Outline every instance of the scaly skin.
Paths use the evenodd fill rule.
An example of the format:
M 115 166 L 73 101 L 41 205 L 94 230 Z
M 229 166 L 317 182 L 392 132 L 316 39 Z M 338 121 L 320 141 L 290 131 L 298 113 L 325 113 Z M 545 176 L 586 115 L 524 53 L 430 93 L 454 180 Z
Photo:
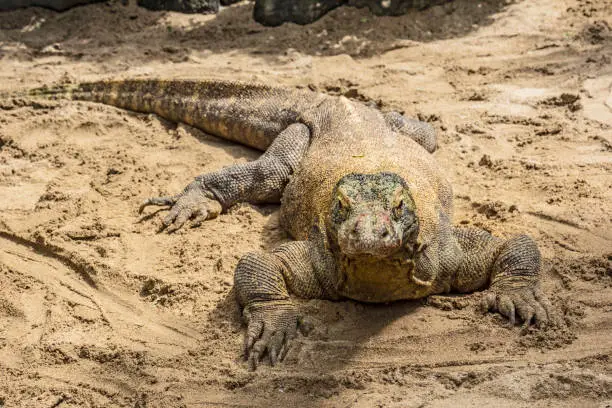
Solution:
M 247 323 L 244 352 L 252 369 L 267 352 L 272 365 L 283 358 L 302 321 L 289 296 L 335 300 L 347 298 L 368 302 L 386 302 L 401 299 L 414 299 L 452 291 L 463 293 L 487 289 L 482 306 L 506 316 L 513 325 L 517 315 L 526 325 L 546 323 L 550 315 L 550 305 L 539 288 L 540 256 L 537 246 L 529 237 L 523 235 L 503 240 L 477 229 L 452 227 L 452 191 L 431 154 L 437 146 L 433 129 L 425 123 L 408 119 L 395 112 L 385 114 L 356 102 L 304 91 L 279 89 L 265 86 L 218 82 L 134 80 L 102 82 L 35 90 L 30 95 L 67 97 L 104 103 L 140 112 L 152 112 L 170 120 L 184 122 L 221 137 L 266 151 L 259 159 L 199 176 L 177 196 L 150 198 L 143 203 L 141 210 L 150 205 L 170 206 L 171 210 L 163 222 L 169 232 L 175 231 L 193 217 L 196 224 L 213 217 L 237 202 L 281 202 L 281 220 L 296 241 L 281 245 L 270 253 L 249 253 L 240 260 L 235 273 L 235 289 Z

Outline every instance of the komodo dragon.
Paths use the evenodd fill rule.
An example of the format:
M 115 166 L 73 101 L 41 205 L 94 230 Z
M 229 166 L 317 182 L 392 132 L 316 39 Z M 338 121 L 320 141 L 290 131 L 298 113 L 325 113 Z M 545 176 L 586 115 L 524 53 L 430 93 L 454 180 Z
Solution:
M 265 151 L 259 159 L 198 176 L 181 193 L 171 197 L 150 198 L 142 204 L 140 211 L 150 205 L 172 207 L 162 223 L 170 233 L 194 218 L 197 225 L 239 202 L 281 203 L 281 222 L 296 241 L 280 245 L 270 252 L 252 252 L 243 256 L 236 267 L 234 285 L 247 325 L 243 353 L 253 370 L 266 353 L 273 365 L 283 358 L 302 321 L 289 294 L 311 299 L 352 299 L 365 302 L 387 302 L 402 299 L 415 299 L 451 291 L 463 293 L 487 289 L 482 305 L 505 316 L 514 324 L 516 315 L 527 324 L 544 324 L 550 317 L 550 305 L 539 286 L 540 253 L 533 240 L 524 235 L 501 240 L 480 229 L 452 227 L 452 192 L 432 154 L 436 147 L 435 131 L 426 123 L 405 118 L 397 112 L 385 113 L 357 102 L 307 91 L 225 82 L 199 81 L 125 80 L 88 83 L 35 90 L 30 93 L 52 97 L 64 95 L 73 99 L 99 102 L 139 112 L 151 112 L 172 121 L 183 122 L 217 136 Z

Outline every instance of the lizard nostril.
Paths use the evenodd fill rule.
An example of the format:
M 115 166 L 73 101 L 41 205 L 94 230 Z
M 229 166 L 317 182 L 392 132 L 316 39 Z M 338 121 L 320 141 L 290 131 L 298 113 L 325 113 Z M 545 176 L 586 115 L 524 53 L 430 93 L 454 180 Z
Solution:
M 391 234 L 391 233 L 390 229 L 388 225 L 383 225 L 380 230 L 380 234 L 381 238 L 387 240 L 390 238 Z
M 351 234 L 354 235 L 358 234 L 361 228 L 361 221 L 359 218 L 354 224 L 352 229 Z

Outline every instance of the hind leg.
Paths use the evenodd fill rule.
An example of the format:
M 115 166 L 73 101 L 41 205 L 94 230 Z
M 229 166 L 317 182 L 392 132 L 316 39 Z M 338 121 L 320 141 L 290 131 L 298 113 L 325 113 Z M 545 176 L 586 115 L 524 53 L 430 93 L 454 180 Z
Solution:
M 392 129 L 413 139 L 429 152 L 432 153 L 436 150 L 437 142 L 436 133 L 432 126 L 425 122 L 413 119 L 406 118 L 398 112 L 393 111 L 385 114 L 385 120 Z

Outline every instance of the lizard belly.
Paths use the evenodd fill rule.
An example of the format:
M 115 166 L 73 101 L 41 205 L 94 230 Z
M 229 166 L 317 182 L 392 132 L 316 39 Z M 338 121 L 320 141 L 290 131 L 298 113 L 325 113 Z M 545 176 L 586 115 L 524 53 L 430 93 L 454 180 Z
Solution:
M 359 301 L 377 303 L 406 299 L 417 299 L 425 297 L 429 294 L 431 288 L 414 283 L 410 277 L 415 266 L 413 261 L 403 262 L 396 260 L 364 259 L 354 260 L 344 259 L 340 263 L 342 281 L 338 288 L 341 295 Z

